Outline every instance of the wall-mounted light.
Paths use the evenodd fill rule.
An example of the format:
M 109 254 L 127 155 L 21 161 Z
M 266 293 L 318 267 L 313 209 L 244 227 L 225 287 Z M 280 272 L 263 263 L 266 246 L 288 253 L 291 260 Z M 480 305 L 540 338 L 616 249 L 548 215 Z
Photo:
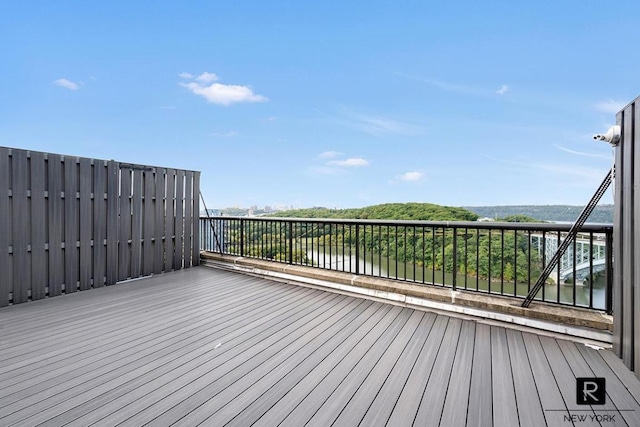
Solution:
M 613 146 L 617 146 L 620 140 L 621 135 L 621 131 L 620 126 L 616 125 L 610 127 L 605 134 L 597 134 L 593 135 L 593 139 L 601 141 L 605 141 Z

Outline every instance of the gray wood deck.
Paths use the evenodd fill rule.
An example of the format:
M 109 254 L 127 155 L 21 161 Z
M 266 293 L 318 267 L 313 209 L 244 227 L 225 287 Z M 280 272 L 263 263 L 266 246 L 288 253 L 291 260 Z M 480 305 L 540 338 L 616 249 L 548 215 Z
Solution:
M 595 350 L 584 345 L 504 328 L 203 267 L 197 267 L 112 286 L 0 309 L 0 426 L 31 426 L 148 425 L 366 426 L 379 425 L 501 426 L 640 425 L 640 383 L 609 350 Z M 605 377 L 607 382 L 607 405 L 594 407 L 576 405 L 576 377 Z

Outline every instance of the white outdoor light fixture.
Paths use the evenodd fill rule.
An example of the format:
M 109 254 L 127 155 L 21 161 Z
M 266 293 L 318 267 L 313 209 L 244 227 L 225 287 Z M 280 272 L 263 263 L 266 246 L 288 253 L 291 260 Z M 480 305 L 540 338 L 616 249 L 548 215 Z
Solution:
M 613 146 L 617 146 L 620 140 L 621 132 L 620 126 L 616 125 L 610 127 L 605 134 L 597 134 L 593 135 L 593 139 L 601 141 L 605 141 L 609 143 L 609 144 Z

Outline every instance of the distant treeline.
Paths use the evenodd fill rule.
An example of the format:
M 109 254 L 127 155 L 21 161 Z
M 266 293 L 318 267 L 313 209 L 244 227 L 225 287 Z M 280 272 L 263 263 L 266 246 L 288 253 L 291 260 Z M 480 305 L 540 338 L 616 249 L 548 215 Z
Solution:
M 511 232 L 492 236 L 485 231 L 467 230 L 456 231 L 444 228 L 436 229 L 407 226 L 401 226 L 390 229 L 384 226 L 363 228 L 357 237 L 354 226 L 332 227 L 311 222 L 309 225 L 302 223 L 291 230 L 292 239 L 303 239 L 319 246 L 342 246 L 353 247 L 357 245 L 369 253 L 377 253 L 385 257 L 447 272 L 479 277 L 485 279 L 501 274 L 504 280 L 522 282 L 541 271 L 542 265 L 536 250 L 531 250 L 529 240 L 524 232 Z M 269 216 L 295 218 L 409 220 L 438 221 L 477 221 L 478 215 L 466 209 L 425 203 L 391 203 L 352 209 L 330 209 L 322 207 L 277 212 Z M 270 231 L 259 229 L 245 234 L 245 238 L 249 237 L 251 255 L 277 259 L 286 259 L 286 236 L 274 236 Z M 497 220 L 512 222 L 537 222 L 532 218 L 522 215 L 509 215 Z M 264 253 L 264 240 L 278 243 L 275 249 L 268 248 L 272 253 Z M 304 252 L 293 254 L 295 261 L 304 263 L 308 261 Z M 467 261 L 453 265 L 454 259 Z
M 559 205 L 524 205 L 520 206 L 476 206 L 463 208 L 475 213 L 481 217 L 494 218 L 500 218 L 518 215 L 523 215 L 545 221 L 575 222 L 584 208 L 583 206 Z M 613 219 L 614 205 L 597 205 L 587 222 L 598 223 L 612 223 Z
M 346 209 L 332 209 L 321 207 L 283 211 L 271 214 L 269 216 L 296 218 L 365 219 L 396 220 L 453 221 L 477 221 L 478 215 L 464 208 L 443 206 L 427 203 L 389 203 L 360 208 Z

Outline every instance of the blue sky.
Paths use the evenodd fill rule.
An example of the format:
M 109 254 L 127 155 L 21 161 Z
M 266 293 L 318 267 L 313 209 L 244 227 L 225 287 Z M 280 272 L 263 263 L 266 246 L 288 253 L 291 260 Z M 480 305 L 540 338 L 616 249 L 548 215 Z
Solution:
M 590 138 L 615 123 L 615 113 L 639 94 L 640 1 L 443 2 L 419 1 L 235 1 L 231 2 L 73 1 L 3 2 L 0 8 L 0 145 L 28 149 L 202 171 L 202 190 L 209 207 L 241 206 L 356 207 L 388 202 L 428 202 L 447 205 L 586 204 L 612 164 L 612 148 Z M 610 191 L 603 201 L 612 202 Z

